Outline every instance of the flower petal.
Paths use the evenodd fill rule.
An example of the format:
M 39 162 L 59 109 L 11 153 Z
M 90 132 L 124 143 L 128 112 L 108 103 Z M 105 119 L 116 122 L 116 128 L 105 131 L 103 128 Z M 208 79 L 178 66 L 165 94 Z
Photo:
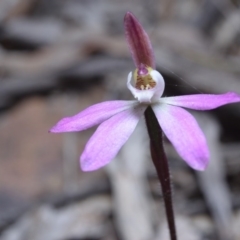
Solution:
M 99 103 L 91 106 L 77 114 L 71 117 L 66 117 L 60 120 L 60 121 L 49 131 L 54 133 L 65 132 L 70 132 L 86 130 L 87 129 L 101 123 L 112 116 L 137 104 L 137 102 L 135 101 L 107 101 L 105 102 Z
M 124 19 L 125 34 L 129 47 L 132 57 L 137 68 L 139 67 L 141 63 L 146 65 L 155 69 L 155 63 L 154 56 L 152 48 L 151 43 L 147 34 L 137 19 L 131 12 L 127 12 Z
M 204 170 L 206 167 L 209 160 L 209 154 L 207 145 L 206 140 L 204 135 L 193 116 L 185 110 L 179 107 L 169 105 L 165 104 L 160 104 L 152 106 L 161 127 L 163 131 L 171 142 L 179 154 L 193 169 L 200 170 Z
M 128 139 L 134 130 L 140 118 L 143 114 L 147 106 L 137 106 L 139 107 L 129 109 L 121 112 L 115 115 L 101 124 L 97 129 L 93 136 L 89 140 L 82 154 L 80 159 L 81 167 L 83 171 L 90 171 L 95 170 L 105 165 L 111 161 L 117 154 L 120 149 L 123 145 Z
M 213 94 L 205 94 L 187 95 L 183 96 L 169 97 L 163 98 L 159 101 L 165 103 L 182 107 L 184 107 L 197 110 L 208 110 L 216 108 L 223 105 L 236 102 L 240 102 L 240 95 L 237 94 L 233 92 L 227 92 L 229 93 L 215 95 Z
M 132 72 L 129 73 L 128 77 L 127 86 L 128 88 L 136 99 L 140 102 L 143 103 L 148 103 L 156 101 L 159 101 L 159 99 L 162 95 L 165 87 L 165 83 L 163 78 L 161 74 L 157 71 L 155 70 L 151 70 L 150 74 L 154 81 L 156 82 L 156 86 L 153 88 L 146 90 L 141 90 L 136 88 L 131 84 L 132 80 Z

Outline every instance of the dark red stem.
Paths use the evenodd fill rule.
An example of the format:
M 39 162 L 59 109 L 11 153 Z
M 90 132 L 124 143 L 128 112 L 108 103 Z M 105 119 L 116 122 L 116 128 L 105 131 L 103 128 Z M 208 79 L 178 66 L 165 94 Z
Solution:
M 165 154 L 163 144 L 163 134 L 162 130 L 154 113 L 150 105 L 145 112 L 145 118 L 148 132 L 150 139 L 150 145 L 151 155 L 154 165 L 156 169 L 159 180 L 161 184 L 163 196 L 167 218 L 170 234 L 171 240 L 177 240 L 174 215 L 172 199 L 172 195 L 171 182 L 169 170 L 168 161 Z

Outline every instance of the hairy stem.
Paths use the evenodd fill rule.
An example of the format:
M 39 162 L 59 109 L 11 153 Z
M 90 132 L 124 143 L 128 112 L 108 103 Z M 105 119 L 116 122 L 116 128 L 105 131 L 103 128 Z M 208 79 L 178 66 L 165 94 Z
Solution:
M 161 184 L 163 196 L 167 218 L 170 234 L 171 240 L 177 240 L 174 215 L 173 209 L 172 196 L 171 182 L 168 163 L 164 150 L 163 145 L 163 134 L 162 130 L 154 113 L 150 105 L 145 112 L 145 118 L 148 132 L 150 139 L 150 145 L 151 155 L 154 165 L 156 169 L 159 180 Z

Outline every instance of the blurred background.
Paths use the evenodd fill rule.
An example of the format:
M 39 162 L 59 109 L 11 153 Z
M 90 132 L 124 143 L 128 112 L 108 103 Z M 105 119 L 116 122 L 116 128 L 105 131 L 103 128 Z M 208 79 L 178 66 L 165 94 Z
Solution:
M 127 75 L 134 67 L 124 38 L 123 19 L 126 12 L 131 11 L 136 15 L 148 33 L 153 45 L 158 70 L 163 74 L 166 82 L 165 96 L 201 93 L 222 93 L 230 91 L 240 93 L 240 0 L 60 0 L 0 0 L 0 205 L 0 240 L 165 240 L 169 239 L 160 185 L 150 159 L 145 126 L 142 120 L 135 132 L 111 164 L 95 172 L 83 173 L 79 167 L 78 158 L 94 129 L 79 133 L 49 134 L 48 130 L 62 117 L 75 114 L 94 103 L 114 99 L 133 99 L 126 86 Z M 179 239 L 190 240 L 240 240 L 240 104 L 236 103 L 208 112 L 192 112 L 206 135 L 211 154 L 211 159 L 208 169 L 204 172 L 193 171 L 183 162 L 166 139 L 165 146 L 170 165 L 173 184 L 174 205 Z

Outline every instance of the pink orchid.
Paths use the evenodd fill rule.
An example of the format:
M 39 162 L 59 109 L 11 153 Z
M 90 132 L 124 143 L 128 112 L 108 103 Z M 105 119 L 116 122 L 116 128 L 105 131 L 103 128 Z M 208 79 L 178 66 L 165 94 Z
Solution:
M 50 131 L 54 133 L 80 131 L 85 130 L 94 126 L 100 124 L 96 131 L 88 142 L 80 158 L 81 168 L 85 171 L 90 171 L 95 170 L 107 164 L 114 158 L 133 132 L 139 121 L 148 106 L 151 106 L 163 131 L 175 148 L 178 153 L 187 164 L 194 169 L 199 170 L 204 170 L 209 160 L 209 153 L 205 137 L 193 116 L 181 107 L 197 110 L 210 110 L 226 104 L 240 101 L 240 95 L 232 92 L 217 95 L 209 94 L 201 94 L 171 97 L 162 97 L 165 85 L 163 77 L 159 72 L 155 70 L 155 62 L 151 44 L 148 36 L 136 18 L 132 13 L 128 12 L 125 16 L 124 22 L 126 38 L 136 67 L 135 71 L 129 73 L 128 77 L 127 86 L 137 100 L 131 101 L 108 101 L 96 104 L 91 106 L 74 116 L 62 118 Z

